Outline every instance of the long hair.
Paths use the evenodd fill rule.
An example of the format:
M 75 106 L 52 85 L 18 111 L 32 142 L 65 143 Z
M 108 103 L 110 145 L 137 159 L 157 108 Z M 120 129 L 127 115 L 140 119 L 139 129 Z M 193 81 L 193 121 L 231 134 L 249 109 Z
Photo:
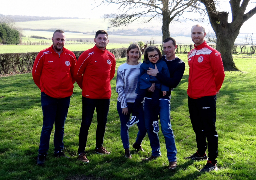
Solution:
M 139 52 L 139 58 L 138 59 L 142 58 L 141 57 L 141 53 L 140 48 L 137 44 L 130 44 L 130 45 L 127 49 L 127 64 L 129 60 L 129 58 L 128 54 L 131 49 L 133 49 L 138 48 Z
M 157 51 L 158 55 L 159 55 L 159 59 L 163 58 L 162 57 L 162 55 L 160 51 L 157 47 L 153 46 L 150 46 L 146 48 L 144 54 L 144 61 L 142 62 L 149 63 L 150 62 L 148 56 L 148 52 Z

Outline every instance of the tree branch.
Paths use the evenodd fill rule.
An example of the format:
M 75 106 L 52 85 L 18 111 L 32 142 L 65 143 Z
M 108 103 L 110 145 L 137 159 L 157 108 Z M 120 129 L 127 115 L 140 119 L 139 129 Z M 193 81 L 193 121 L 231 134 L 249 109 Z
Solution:
M 244 14 L 243 18 L 243 22 L 245 22 L 246 21 L 254 15 L 255 15 L 256 11 L 256 7 L 255 7 L 248 12 L 249 13 Z

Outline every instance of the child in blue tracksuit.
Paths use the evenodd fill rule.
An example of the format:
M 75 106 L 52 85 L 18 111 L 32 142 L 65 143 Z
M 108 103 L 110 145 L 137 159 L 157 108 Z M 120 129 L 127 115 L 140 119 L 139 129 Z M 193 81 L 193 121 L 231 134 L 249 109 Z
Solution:
M 160 132 L 159 131 L 158 121 L 159 107 L 159 99 L 161 91 L 162 91 L 164 97 L 170 89 L 166 86 L 162 84 L 158 81 L 156 77 L 148 75 L 146 71 L 150 68 L 154 69 L 156 65 L 158 70 L 158 71 L 165 75 L 166 77 L 170 77 L 169 71 L 167 66 L 165 62 L 159 59 L 161 59 L 161 53 L 159 49 L 155 47 L 149 46 L 145 51 L 144 56 L 144 60 L 140 67 L 140 73 L 139 77 L 136 91 L 137 95 L 134 105 L 132 116 L 130 121 L 128 121 L 127 126 L 130 127 L 139 122 L 138 118 L 137 117 L 139 112 L 138 111 L 140 103 L 142 103 L 147 93 L 150 93 L 152 99 L 150 107 L 151 108 L 150 112 L 151 112 L 151 120 L 153 127 L 153 131 L 156 133 Z M 152 89 L 153 87 L 154 91 L 152 93 Z

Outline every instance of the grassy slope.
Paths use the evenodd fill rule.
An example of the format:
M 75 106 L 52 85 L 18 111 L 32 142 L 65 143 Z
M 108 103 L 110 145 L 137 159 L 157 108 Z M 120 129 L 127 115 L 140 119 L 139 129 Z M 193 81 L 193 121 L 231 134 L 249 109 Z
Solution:
M 161 144 L 162 157 L 153 162 L 145 163 L 140 160 L 150 154 L 151 150 L 148 138 L 146 137 L 142 145 L 146 152 L 136 153 L 132 151 L 132 160 L 125 159 L 120 136 L 120 123 L 116 107 L 115 77 L 112 83 L 112 95 L 109 115 L 104 144 L 112 153 L 106 156 L 102 155 L 98 155 L 94 153 L 95 143 L 96 113 L 89 131 L 87 152 L 90 163 L 86 164 L 76 161 L 78 144 L 78 137 L 81 120 L 81 90 L 75 85 L 74 93 L 71 99 L 71 104 L 65 127 L 65 150 L 71 157 L 71 159 L 55 159 L 53 156 L 53 134 L 51 137 L 49 153 L 45 168 L 39 167 L 35 165 L 42 123 L 42 113 L 40 103 L 40 93 L 38 88 L 34 85 L 31 74 L 24 74 L 13 76 L 0 78 L 0 114 L 1 118 L 0 125 L 0 179 L 78 179 L 83 176 L 102 177 L 109 179 L 255 179 L 256 169 L 256 155 L 255 151 L 256 139 L 255 135 L 256 127 L 255 116 L 256 118 L 255 103 L 256 96 L 254 91 L 255 87 L 255 59 L 249 59 L 235 58 L 236 65 L 243 71 L 239 72 L 226 72 L 226 77 L 224 83 L 217 100 L 217 128 L 219 135 L 219 154 L 218 163 L 219 171 L 200 175 L 199 170 L 205 165 L 205 161 L 194 162 L 183 159 L 196 151 L 195 136 L 190 123 L 187 105 L 187 97 L 186 93 L 188 73 L 188 66 L 186 66 L 186 71 L 180 85 L 174 90 L 172 98 L 172 125 L 175 135 L 178 152 L 178 162 L 179 166 L 175 172 L 169 171 L 166 167 L 168 164 L 163 134 L 159 133 Z M 137 131 L 137 127 L 130 128 L 130 144 L 135 141 Z M 124 59 L 117 61 L 117 66 L 123 63 Z M 187 55 L 179 55 L 184 61 Z

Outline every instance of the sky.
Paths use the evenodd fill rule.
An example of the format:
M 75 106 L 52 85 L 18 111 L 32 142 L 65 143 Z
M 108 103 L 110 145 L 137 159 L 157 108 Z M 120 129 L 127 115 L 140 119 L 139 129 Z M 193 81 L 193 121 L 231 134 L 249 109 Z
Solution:
M 96 18 L 100 17 L 106 13 L 111 13 L 113 9 L 112 6 L 101 6 L 96 9 L 92 9 L 97 5 L 93 4 L 94 0 L 45 0 L 41 1 L 33 0 L 0 0 L 0 14 L 9 15 L 16 15 L 39 16 L 43 16 L 64 17 L 68 17 L 91 18 Z
M 114 13 L 118 6 L 111 5 L 105 6 L 102 5 L 97 8 L 94 0 L 45 0 L 41 1 L 33 0 L 0 0 L 0 14 L 9 15 L 16 15 L 39 16 L 43 16 L 64 17 L 68 17 L 91 18 L 98 18 L 103 17 L 104 14 Z M 254 33 L 256 36 L 256 14 L 252 18 L 245 22 L 240 32 L 243 33 Z M 228 11 L 230 8 L 229 4 L 229 0 L 221 0 L 221 5 L 218 10 Z M 251 3 L 250 6 L 252 7 L 256 6 L 256 3 Z M 159 25 L 161 28 L 161 21 Z

